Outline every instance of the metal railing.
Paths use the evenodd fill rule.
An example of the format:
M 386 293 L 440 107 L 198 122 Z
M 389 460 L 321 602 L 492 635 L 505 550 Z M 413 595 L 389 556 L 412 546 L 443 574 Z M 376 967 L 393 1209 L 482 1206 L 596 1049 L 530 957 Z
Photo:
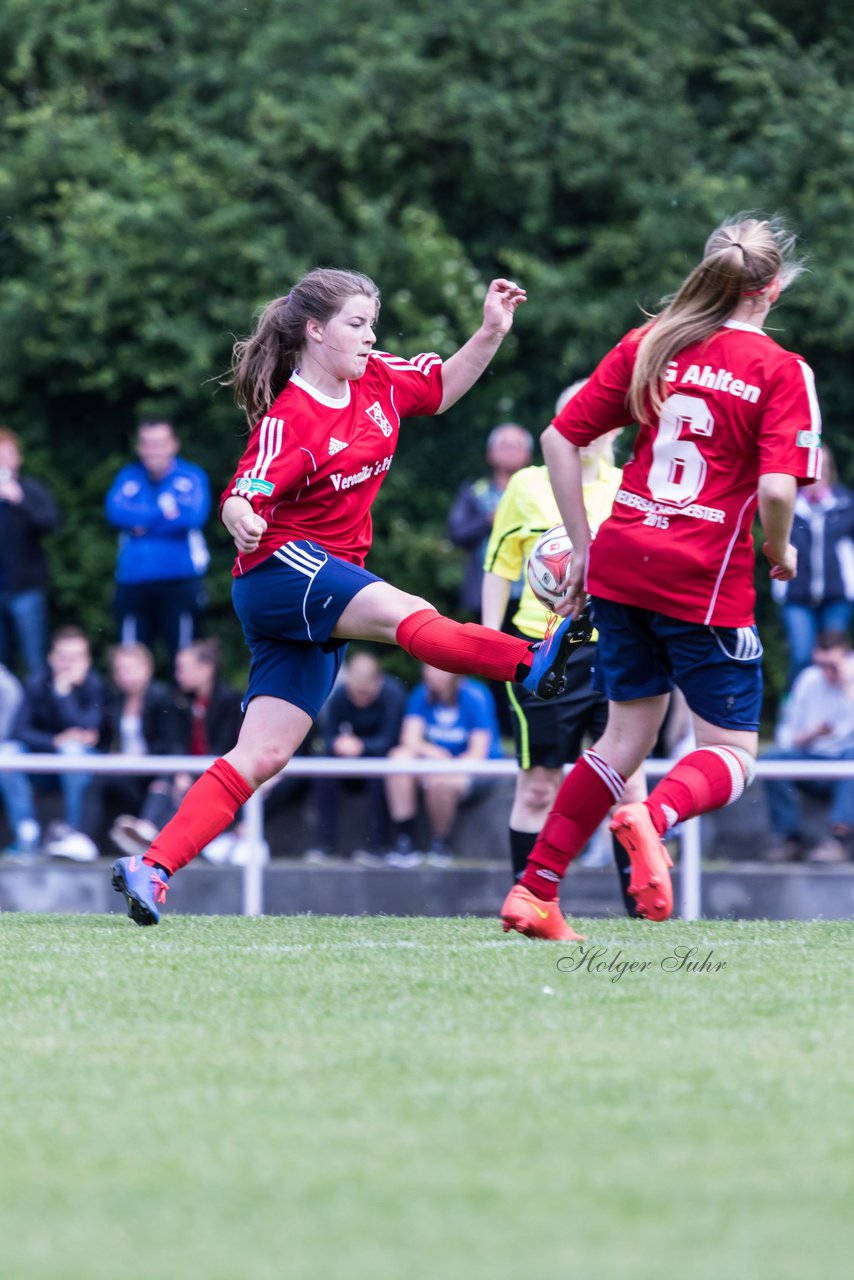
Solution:
M 215 757 L 106 755 L 77 753 L 0 753 L 0 772 L 57 775 L 66 771 L 106 775 L 156 776 L 183 772 L 198 775 L 208 768 Z M 288 776 L 344 778 L 386 776 L 393 774 L 425 775 L 448 772 L 449 763 L 441 760 L 345 759 L 334 757 L 295 756 L 285 768 Z M 256 791 L 243 808 L 248 856 L 243 870 L 242 913 L 251 916 L 263 915 L 264 823 L 264 798 Z M 681 824 L 677 836 L 680 846 L 679 868 L 680 874 L 679 913 L 684 920 L 698 920 L 702 913 L 702 877 L 700 819 L 694 818 Z M 773 778 L 796 780 L 854 778 L 854 761 L 766 761 L 759 757 L 756 770 L 756 779 Z M 490 779 L 515 778 L 519 765 L 510 758 L 500 760 L 466 761 L 465 772 L 473 777 Z M 656 779 L 666 774 L 676 762 L 671 759 L 648 759 L 644 767 L 647 778 Z

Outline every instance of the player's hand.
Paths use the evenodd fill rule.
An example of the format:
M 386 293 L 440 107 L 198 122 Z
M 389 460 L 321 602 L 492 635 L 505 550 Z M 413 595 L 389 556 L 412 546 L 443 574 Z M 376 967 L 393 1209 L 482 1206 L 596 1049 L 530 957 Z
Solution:
M 231 531 L 236 546 L 239 553 L 246 554 L 256 550 L 267 527 L 267 521 L 250 509 L 239 517 L 235 522 Z
M 774 580 L 783 582 L 792 580 L 796 576 L 797 570 L 797 550 L 793 545 L 788 544 L 782 557 L 777 557 L 773 555 L 767 542 L 765 542 L 762 549 L 771 566 L 770 577 Z
M 484 327 L 493 333 L 503 336 L 511 329 L 516 308 L 527 299 L 526 291 L 513 282 L 505 279 L 495 279 L 490 284 L 484 300 Z
M 586 573 L 586 557 L 573 552 L 570 562 L 569 572 L 560 585 L 561 589 L 565 592 L 563 599 L 554 607 L 554 611 L 563 617 L 577 617 L 585 606 L 587 599 L 587 595 L 584 584 Z

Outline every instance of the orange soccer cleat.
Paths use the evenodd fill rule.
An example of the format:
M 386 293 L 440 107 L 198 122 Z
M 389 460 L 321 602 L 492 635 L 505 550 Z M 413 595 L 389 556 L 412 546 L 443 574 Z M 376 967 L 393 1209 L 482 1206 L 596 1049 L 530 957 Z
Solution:
M 639 914 L 647 919 L 661 921 L 668 919 L 673 912 L 673 890 L 669 870 L 673 863 L 653 824 L 648 809 L 641 801 L 619 805 L 615 810 L 609 827 L 628 854 L 631 862 L 631 880 L 627 891 L 635 898 Z
M 517 884 L 508 893 L 501 911 L 504 932 L 513 929 L 526 936 L 559 941 L 585 941 L 585 937 L 574 931 L 568 924 L 562 913 L 558 900 L 543 901 L 524 886 Z

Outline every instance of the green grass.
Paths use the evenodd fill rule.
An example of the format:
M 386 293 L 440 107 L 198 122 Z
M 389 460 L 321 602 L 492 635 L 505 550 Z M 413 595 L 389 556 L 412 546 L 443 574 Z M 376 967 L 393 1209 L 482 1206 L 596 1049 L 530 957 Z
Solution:
M 167 917 L 158 929 L 140 930 L 121 917 L 5 916 L 0 924 L 0 1272 L 5 1280 L 369 1280 L 504 1280 L 588 1276 L 608 1280 L 828 1280 L 850 1274 L 852 1083 L 854 1077 L 851 924 L 582 921 L 607 961 L 648 961 L 641 972 L 559 972 L 556 962 L 573 948 L 503 936 L 495 923 L 475 920 Z M 662 963 L 680 945 L 726 965 L 715 972 L 667 972 Z

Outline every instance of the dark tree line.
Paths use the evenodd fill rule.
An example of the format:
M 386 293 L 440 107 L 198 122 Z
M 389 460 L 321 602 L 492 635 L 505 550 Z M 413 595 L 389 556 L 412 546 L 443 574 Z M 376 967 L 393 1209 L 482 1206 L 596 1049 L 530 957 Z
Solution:
M 380 344 L 405 353 L 431 348 L 448 355 L 476 323 L 484 283 L 496 273 L 520 278 L 531 296 L 508 343 L 479 387 L 442 421 L 411 424 L 379 504 L 373 568 L 446 607 L 453 607 L 461 561 L 444 540 L 444 516 L 457 483 L 481 469 L 484 433 L 495 421 L 512 416 L 537 431 L 548 422 L 559 388 L 588 370 L 626 326 L 676 284 L 721 216 L 744 208 L 782 212 L 802 235 L 811 268 L 774 319 L 780 340 L 802 352 L 815 367 L 830 440 L 848 477 L 854 472 L 854 449 L 847 426 L 852 393 L 854 169 L 854 18 L 842 0 L 807 7 L 785 0 L 745 7 L 734 0 L 524 0 L 412 1 L 405 6 L 366 0 L 189 0 L 165 7 L 157 0 L 7 0 L 0 13 L 0 415 L 24 438 L 30 466 L 61 493 L 67 521 L 53 548 L 56 620 L 81 619 L 106 641 L 114 540 L 101 518 L 102 497 L 140 415 L 168 414 L 217 487 L 230 473 L 245 425 L 216 377 L 226 368 L 233 336 L 247 331 L 256 308 L 315 263 L 355 266 L 376 277 L 384 293 Z M 228 600 L 228 539 L 213 529 L 212 626 L 242 660 Z M 770 626 L 772 685 L 783 673 Z

